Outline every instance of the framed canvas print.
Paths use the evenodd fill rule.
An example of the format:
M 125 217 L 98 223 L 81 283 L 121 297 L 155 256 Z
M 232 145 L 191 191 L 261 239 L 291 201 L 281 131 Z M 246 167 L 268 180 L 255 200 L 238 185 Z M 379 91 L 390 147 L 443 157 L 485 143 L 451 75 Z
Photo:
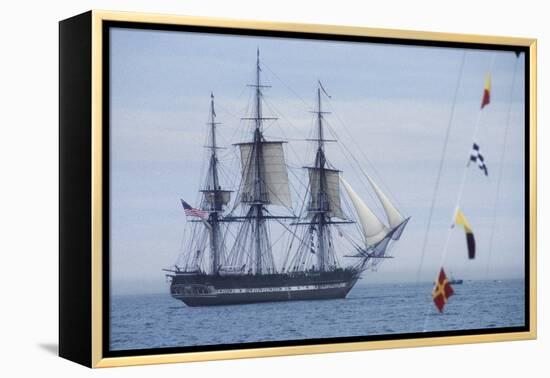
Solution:
M 60 356 L 87 366 L 98 367 L 524 339 L 536 338 L 536 41 L 531 39 L 464 35 L 320 25 L 292 24 L 93 11 L 60 22 Z

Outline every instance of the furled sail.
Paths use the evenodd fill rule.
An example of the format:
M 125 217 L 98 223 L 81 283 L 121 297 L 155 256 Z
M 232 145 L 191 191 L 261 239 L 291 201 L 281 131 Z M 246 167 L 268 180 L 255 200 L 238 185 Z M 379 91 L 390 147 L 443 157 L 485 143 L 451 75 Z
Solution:
M 366 176 L 369 182 L 375 192 L 383 207 L 389 223 L 390 227 L 393 228 L 400 226 L 403 222 L 404 218 L 377 185 L 371 178 L 368 174 Z
M 230 202 L 231 198 L 231 191 L 218 189 L 217 191 L 218 195 L 218 200 L 221 205 L 226 205 Z M 212 190 L 201 190 L 204 194 L 205 201 L 206 201 L 209 207 L 214 207 L 215 197 L 215 195 L 216 191 Z
M 326 183 L 325 191 L 327 195 L 327 200 L 329 208 L 329 216 L 345 219 L 341 206 L 339 183 L 339 170 L 324 168 Z M 318 204 L 318 198 L 320 182 L 320 171 L 318 168 L 308 167 L 311 198 L 311 204 L 310 209 L 315 211 Z
M 365 237 L 368 245 L 373 245 L 379 242 L 385 238 L 389 230 L 370 209 L 356 193 L 349 184 L 343 177 L 339 178 L 349 196 L 356 211 Z
M 267 142 L 261 142 L 261 152 L 259 168 L 262 182 L 260 183 L 261 191 L 260 197 L 262 202 L 268 204 L 283 206 L 288 208 L 292 208 L 292 203 L 289 186 L 288 174 L 285 162 L 283 147 L 283 142 L 277 141 L 271 141 Z M 241 163 L 243 180 L 241 190 L 241 194 L 239 199 L 241 203 L 254 202 L 255 198 L 255 192 L 256 166 L 253 154 L 254 152 L 254 143 L 240 143 Z

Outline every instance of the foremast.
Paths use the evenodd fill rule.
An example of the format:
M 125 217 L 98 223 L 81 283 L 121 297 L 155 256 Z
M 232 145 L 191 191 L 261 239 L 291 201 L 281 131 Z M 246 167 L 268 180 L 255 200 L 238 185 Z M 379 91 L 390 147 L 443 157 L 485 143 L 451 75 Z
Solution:
M 344 256 L 360 258 L 358 263 L 350 268 L 356 272 L 360 272 L 379 263 L 381 259 L 387 258 L 386 252 L 390 243 L 399 239 L 409 219 L 402 216 L 401 214 L 368 174 L 361 170 L 380 201 L 388 220 L 388 227 L 380 220 L 356 193 L 342 176 L 342 172 L 331 165 L 327 159 L 325 149 L 326 142 L 337 142 L 334 140 L 325 138 L 325 115 L 330 112 L 323 111 L 322 102 L 323 95 L 330 98 L 319 80 L 316 95 L 316 108 L 313 112 L 316 117 L 314 137 L 307 140 L 315 142 L 315 158 L 312 166 L 306 166 L 309 176 L 306 212 L 299 221 L 291 224 L 297 226 L 308 226 L 302 233 L 294 254 L 290 244 L 284 267 L 289 272 L 312 271 L 325 272 L 341 269 L 333 241 L 332 229 L 340 224 L 356 223 L 353 219 L 357 219 L 359 229 L 362 234 L 362 242 L 345 233 L 343 229 L 338 228 L 338 234 L 349 242 L 356 254 Z M 342 207 L 341 184 L 345 190 L 351 203 L 347 203 L 351 217 L 343 212 Z
M 312 216 L 310 226 L 310 230 L 317 233 L 317 242 L 316 247 L 312 246 L 312 252 L 315 253 L 317 261 L 317 270 L 323 272 L 330 268 L 337 268 L 337 257 L 333 250 L 333 241 L 330 226 L 335 224 L 344 223 L 354 223 L 348 220 L 344 220 L 340 203 L 340 195 L 338 189 L 338 179 L 340 171 L 332 168 L 328 167 L 325 152 L 325 143 L 330 142 L 334 142 L 334 140 L 325 139 L 324 130 L 324 115 L 331 113 L 322 110 L 322 92 L 327 95 L 319 80 L 317 91 L 317 108 L 313 112 L 316 116 L 317 125 L 316 138 L 312 140 L 316 143 L 316 155 L 313 167 L 305 167 L 309 170 L 310 190 L 311 196 L 308 211 Z M 342 221 L 333 220 L 333 216 L 343 219 Z
M 308 170 L 308 190 L 304 199 L 305 203 L 304 210 L 300 220 L 290 224 L 297 227 L 296 230 L 302 235 L 297 238 L 301 241 L 296 245 L 296 251 L 292 252 L 293 246 L 291 242 L 284 265 L 284 269 L 290 272 L 313 271 L 322 272 L 333 271 L 341 268 L 333 240 L 332 230 L 337 224 L 348 224 L 356 222 L 347 218 L 342 211 L 340 187 L 339 179 L 341 171 L 335 168 L 328 162 L 325 152 L 325 145 L 329 142 L 336 142 L 336 140 L 325 138 L 324 116 L 330 113 L 323 110 L 322 103 L 322 95 L 329 97 L 319 80 L 317 89 L 316 108 L 311 112 L 315 114 L 315 127 L 312 138 L 306 140 L 314 143 L 314 149 L 315 157 L 312 165 L 303 167 Z M 298 231 L 298 226 L 305 226 L 302 231 Z M 342 234 L 339 228 L 337 233 Z

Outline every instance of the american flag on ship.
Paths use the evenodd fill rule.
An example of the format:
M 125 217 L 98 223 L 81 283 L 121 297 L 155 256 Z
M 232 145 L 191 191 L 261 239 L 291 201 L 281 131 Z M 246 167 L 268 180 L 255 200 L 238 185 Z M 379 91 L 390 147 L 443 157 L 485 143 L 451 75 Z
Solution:
M 182 199 L 180 199 L 186 215 L 187 216 L 197 217 L 202 218 L 207 218 L 209 214 L 205 211 L 198 209 L 194 208 Z

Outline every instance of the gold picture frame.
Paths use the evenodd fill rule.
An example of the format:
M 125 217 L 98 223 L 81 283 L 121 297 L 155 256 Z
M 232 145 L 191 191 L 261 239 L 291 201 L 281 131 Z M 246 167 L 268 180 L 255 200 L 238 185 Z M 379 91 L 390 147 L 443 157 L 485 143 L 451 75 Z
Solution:
M 537 145 L 536 127 L 537 101 L 537 43 L 535 39 L 412 31 L 345 26 L 285 23 L 153 14 L 101 11 L 94 11 L 60 22 L 60 126 L 61 130 L 60 259 L 60 356 L 90 367 L 107 367 L 291 355 L 472 343 L 536 339 L 537 333 L 536 263 Z M 453 43 L 481 46 L 504 46 L 523 48 L 528 56 L 528 68 L 529 176 L 528 211 L 529 232 L 528 271 L 528 330 L 520 332 L 495 333 L 355 342 L 327 343 L 311 345 L 265 347 L 256 348 L 107 357 L 104 352 L 104 308 L 105 294 L 103 285 L 105 264 L 103 231 L 104 207 L 104 153 L 106 148 L 103 137 L 104 113 L 103 87 L 105 82 L 104 55 L 105 25 L 110 22 L 202 27 L 292 33 L 389 39 L 414 42 Z M 74 168 L 69 161 L 71 153 L 89 160 Z M 79 152 L 71 146 L 77 138 L 87 148 Z M 80 216 L 73 204 L 84 199 Z M 76 277 L 73 270 L 82 270 L 87 273 Z M 69 67 L 70 62 L 80 65 L 80 70 Z M 79 216 L 90 218 L 74 222 Z

